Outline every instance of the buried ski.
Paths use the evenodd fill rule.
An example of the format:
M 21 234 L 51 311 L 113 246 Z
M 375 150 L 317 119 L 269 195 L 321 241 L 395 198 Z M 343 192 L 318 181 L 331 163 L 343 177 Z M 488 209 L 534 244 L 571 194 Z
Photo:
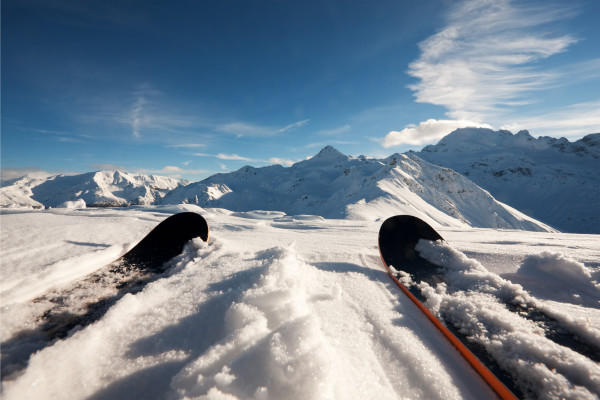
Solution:
M 395 216 L 386 220 L 380 228 L 378 241 L 381 258 L 388 272 L 394 281 L 404 293 L 439 330 L 450 342 L 501 399 L 516 399 L 516 397 L 506 385 L 512 386 L 511 382 L 505 379 L 501 381 L 495 374 L 503 373 L 494 362 L 477 346 L 470 345 L 464 336 L 449 327 L 446 327 L 423 303 L 424 297 L 415 285 L 405 285 L 399 281 L 397 274 L 401 271 L 411 276 L 412 280 L 418 282 L 440 280 L 437 271 L 438 267 L 421 258 L 415 250 L 415 246 L 420 239 L 435 241 L 443 239 L 436 231 L 427 224 L 416 217 L 408 216 Z M 486 359 L 486 366 L 477 357 Z
M 593 341 L 585 342 L 569 329 L 568 324 L 562 323 L 537 307 L 533 298 L 520 287 L 491 273 L 474 260 L 469 259 L 446 244 L 441 236 L 429 225 L 416 217 L 403 215 L 389 218 L 382 224 L 379 234 L 379 247 L 382 260 L 391 277 L 403 291 L 428 317 L 477 370 L 478 359 L 515 393 L 525 397 L 541 397 L 544 384 L 544 373 L 532 373 L 537 367 L 566 381 L 565 391 L 582 391 L 593 393 L 598 392 L 598 383 L 584 374 L 570 374 L 569 367 L 576 364 L 583 369 L 597 369 L 599 352 Z
M 8 341 L 2 343 L 2 379 L 26 366 L 29 355 L 43 348 L 56 339 L 64 338 L 75 328 L 84 327 L 101 318 L 108 310 L 113 305 L 126 294 L 140 292 L 148 282 L 156 279 L 166 271 L 170 260 L 182 253 L 184 247 L 191 239 L 198 238 L 208 243 L 209 229 L 207 222 L 201 215 L 191 212 L 183 212 L 168 217 L 158 225 L 133 248 L 124 255 L 103 268 L 64 288 L 53 290 L 33 300 L 34 307 L 43 310 L 35 320 L 35 328 L 21 332 Z

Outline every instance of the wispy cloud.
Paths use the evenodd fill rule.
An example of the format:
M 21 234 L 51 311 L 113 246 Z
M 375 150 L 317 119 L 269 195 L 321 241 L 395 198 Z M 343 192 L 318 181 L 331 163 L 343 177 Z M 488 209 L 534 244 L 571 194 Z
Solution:
M 197 175 L 201 175 L 210 172 L 206 170 L 192 169 L 186 169 L 175 166 L 168 165 L 160 169 L 139 169 L 135 171 L 136 173 L 161 175 L 179 179 L 184 175 L 188 176 Z
M 0 169 L 0 180 L 3 184 L 7 181 L 23 177 L 23 176 L 27 175 L 33 178 L 43 179 L 53 174 L 43 170 L 37 167 L 21 167 L 19 168 L 4 168 Z
M 216 154 L 200 153 L 195 153 L 192 155 L 200 157 L 212 157 L 223 160 L 245 161 L 252 162 L 259 161 L 261 160 L 257 160 L 250 158 L 241 156 L 237 154 L 230 154 L 220 153 Z
M 290 124 L 278 130 L 277 133 L 282 133 L 294 130 L 302 127 L 308 124 L 310 120 L 307 119 Z
M 254 161 L 253 159 L 246 157 L 240 156 L 236 154 L 228 154 L 220 153 L 215 156 L 215 157 L 222 160 L 227 160 L 246 161 Z
M 146 122 L 146 116 L 144 112 L 144 107 L 147 103 L 145 97 L 140 96 L 135 102 L 132 109 L 131 114 L 131 119 L 132 133 L 134 137 L 139 138 L 141 137 L 140 133 L 140 129 L 142 125 Z
M 250 136 L 251 137 L 264 137 L 273 136 L 300 128 L 308 124 L 310 120 L 301 120 L 303 121 L 298 121 L 281 128 L 269 127 L 257 125 L 245 122 L 233 122 L 224 124 L 216 125 L 215 128 L 218 131 L 235 135 L 238 137 Z
M 440 120 L 430 119 L 417 125 L 410 125 L 400 131 L 392 131 L 388 133 L 382 141 L 382 145 L 386 148 L 399 145 L 419 145 L 430 142 L 434 140 L 440 139 L 456 129 L 468 127 L 478 127 L 493 128 L 489 125 L 467 120 Z
M 420 81 L 408 87 L 414 91 L 417 102 L 435 104 L 447 108 L 449 117 L 459 120 L 484 121 L 494 119 L 506 108 L 535 102 L 532 93 L 549 88 L 557 84 L 561 75 L 558 71 L 542 70 L 536 62 L 564 51 L 578 39 L 569 35 L 558 35 L 552 36 L 545 31 L 546 24 L 562 19 L 572 12 L 567 7 L 559 8 L 547 4 L 537 7 L 513 4 L 508 0 L 468 0 L 455 7 L 449 15 L 446 27 L 420 44 L 421 56 L 409 65 L 408 73 Z
M 295 161 L 287 159 L 276 157 L 269 158 L 268 160 L 261 159 L 257 159 L 241 156 L 237 154 L 230 154 L 220 153 L 216 154 L 200 153 L 195 153 L 194 156 L 205 157 L 211 157 L 216 158 L 220 160 L 231 161 L 243 161 L 248 162 L 259 163 L 280 164 L 286 166 L 290 166 L 295 163 Z M 221 169 L 227 169 L 226 165 L 219 163 Z

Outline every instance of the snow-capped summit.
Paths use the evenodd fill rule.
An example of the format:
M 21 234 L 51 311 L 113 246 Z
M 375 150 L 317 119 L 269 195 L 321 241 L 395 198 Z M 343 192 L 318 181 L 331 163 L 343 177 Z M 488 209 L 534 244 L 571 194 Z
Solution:
M 585 233 L 600 233 L 600 148 L 600 133 L 592 134 L 574 142 L 561 138 L 542 137 L 534 138 L 526 130 L 513 134 L 508 131 L 497 131 L 481 128 L 465 128 L 456 130 L 442 139 L 435 145 L 426 146 L 422 151 L 415 153 L 421 158 L 435 164 L 453 169 L 466 176 L 478 185 L 487 190 L 497 199 L 521 211 L 562 231 Z
M 440 140 L 436 145 L 430 145 L 423 148 L 422 153 L 461 153 L 510 151 L 517 150 L 522 152 L 527 150 L 550 151 L 555 151 L 560 153 L 576 155 L 582 157 L 600 158 L 600 133 L 590 134 L 575 142 L 571 142 L 565 138 L 540 137 L 536 139 L 526 130 L 522 130 L 515 134 L 505 130 L 494 131 L 486 128 L 462 128 L 454 131 Z
M 347 159 L 348 157 L 340 152 L 332 146 L 328 145 L 328 146 L 324 147 L 319 153 L 312 158 L 313 159 L 323 159 L 325 158 L 334 160 L 335 159 Z

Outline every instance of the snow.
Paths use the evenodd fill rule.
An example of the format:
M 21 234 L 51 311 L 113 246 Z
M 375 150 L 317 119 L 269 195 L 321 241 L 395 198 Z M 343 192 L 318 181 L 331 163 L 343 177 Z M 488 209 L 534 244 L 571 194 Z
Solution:
M 513 207 L 536 219 L 548 224 L 561 231 L 580 233 L 600 233 L 600 149 L 600 133 L 591 134 L 573 143 L 564 138 L 559 139 L 548 137 L 533 138 L 527 131 L 521 131 L 516 134 L 506 131 L 495 131 L 483 128 L 462 128 L 452 132 L 435 145 L 429 145 L 415 155 L 429 162 L 455 170 L 492 194 L 496 199 Z
M 497 200 L 470 180 L 451 170 L 433 165 L 412 154 L 396 154 L 384 159 L 346 156 L 328 145 L 312 158 L 297 163 L 288 168 L 277 165 L 259 168 L 247 166 L 235 172 L 214 175 L 202 181 L 190 184 L 162 177 L 106 171 L 70 176 L 53 176 L 44 181 L 26 178 L 0 189 L 0 207 L 51 207 L 76 208 L 105 206 L 194 204 L 202 207 L 223 208 L 238 212 L 261 210 L 285 213 L 289 215 L 316 215 L 326 218 L 343 218 L 367 220 L 397 213 L 416 213 L 424 216 L 427 222 L 443 226 L 521 229 L 539 231 L 553 231 L 554 229 Z
M 138 174 L 133 174 L 117 171 L 98 171 L 76 175 L 55 175 L 43 179 L 26 176 L 0 188 L 0 207 L 23 207 L 42 208 L 46 207 L 79 208 L 90 206 L 124 206 L 134 204 L 152 204 L 162 197 L 171 190 L 188 183 L 167 177 Z
M 196 204 L 202 207 L 220 207 L 236 211 L 246 212 L 258 209 L 265 210 L 282 211 L 290 215 L 305 214 L 318 215 L 327 218 L 372 219 L 398 212 L 423 214 L 430 221 L 445 226 L 499 227 L 532 230 L 553 230 L 552 228 L 521 213 L 497 201 L 488 193 L 454 171 L 442 168 L 426 162 L 412 154 L 396 154 L 384 159 L 356 158 L 344 155 L 328 145 L 311 159 L 299 162 L 286 169 L 279 165 L 261 168 L 245 167 L 233 173 L 215 175 L 204 180 L 174 190 L 160 200 L 159 204 Z
M 452 320 L 461 332 L 476 338 L 508 370 L 514 371 L 521 385 L 534 394 L 536 398 L 555 396 L 562 398 L 593 397 L 594 393 L 600 393 L 600 365 L 583 355 L 554 343 L 540 334 L 540 327 L 531 321 L 524 320 L 504 306 L 506 302 L 533 306 L 546 311 L 576 335 L 583 338 L 595 348 L 600 349 L 600 312 L 589 314 L 595 318 L 572 323 L 571 310 L 562 310 L 546 305 L 530 295 L 521 285 L 513 283 L 489 271 L 478 261 L 471 259 L 443 242 L 430 242 L 421 240 L 416 248 L 424 258 L 449 270 L 443 284 L 426 288 L 428 308 Z M 536 276 L 539 283 L 544 282 L 545 290 L 558 289 L 559 293 L 576 293 L 582 300 L 580 304 L 596 309 L 600 309 L 600 285 L 592 279 L 591 271 L 581 263 L 558 254 L 543 252 L 539 254 L 526 256 L 516 273 Z M 556 287 L 556 279 L 560 279 L 560 289 Z M 585 385 L 588 389 L 577 386 Z
M 109 399 L 150 398 L 270 399 L 373 398 L 473 399 L 494 398 L 487 387 L 392 282 L 381 264 L 376 246 L 380 222 L 372 210 L 367 219 L 333 219 L 307 213 L 291 214 L 274 210 L 234 211 L 188 204 L 107 208 L 28 210 L 3 209 L 0 216 L 2 252 L 1 287 L 2 399 Z M 436 228 L 450 244 L 420 243 L 453 273 L 446 288 L 431 288 L 430 307 L 457 315 L 480 340 L 520 374 L 520 383 L 540 398 L 598 398 L 600 377 L 599 364 L 543 337 L 540 328 L 502 307 L 495 298 L 517 298 L 543 307 L 588 341 L 599 344 L 600 308 L 598 291 L 600 236 L 469 227 L 464 224 L 437 224 Z M 18 339 L 37 330 L 44 305 L 31 301 L 41 294 L 71 286 L 131 248 L 167 215 L 186 210 L 202 213 L 212 229 L 209 244 L 194 239 L 170 264 L 169 271 L 136 293 L 123 295 L 101 319 L 83 328 L 76 328 L 65 338 L 33 348 Z M 436 213 L 416 215 L 433 219 Z

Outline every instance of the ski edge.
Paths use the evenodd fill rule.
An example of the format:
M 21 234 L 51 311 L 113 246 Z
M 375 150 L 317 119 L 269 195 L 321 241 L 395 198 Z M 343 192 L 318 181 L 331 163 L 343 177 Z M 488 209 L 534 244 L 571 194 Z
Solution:
M 398 280 L 386 262 L 380 250 L 379 251 L 381 260 L 391 278 L 402 291 L 417 307 L 438 329 L 443 335 L 457 350 L 467 362 L 479 375 L 494 392 L 503 400 L 517 400 L 518 398 L 483 364 L 479 360 L 459 339 L 446 328 L 438 318 L 434 316 L 432 312 L 426 307 Z

